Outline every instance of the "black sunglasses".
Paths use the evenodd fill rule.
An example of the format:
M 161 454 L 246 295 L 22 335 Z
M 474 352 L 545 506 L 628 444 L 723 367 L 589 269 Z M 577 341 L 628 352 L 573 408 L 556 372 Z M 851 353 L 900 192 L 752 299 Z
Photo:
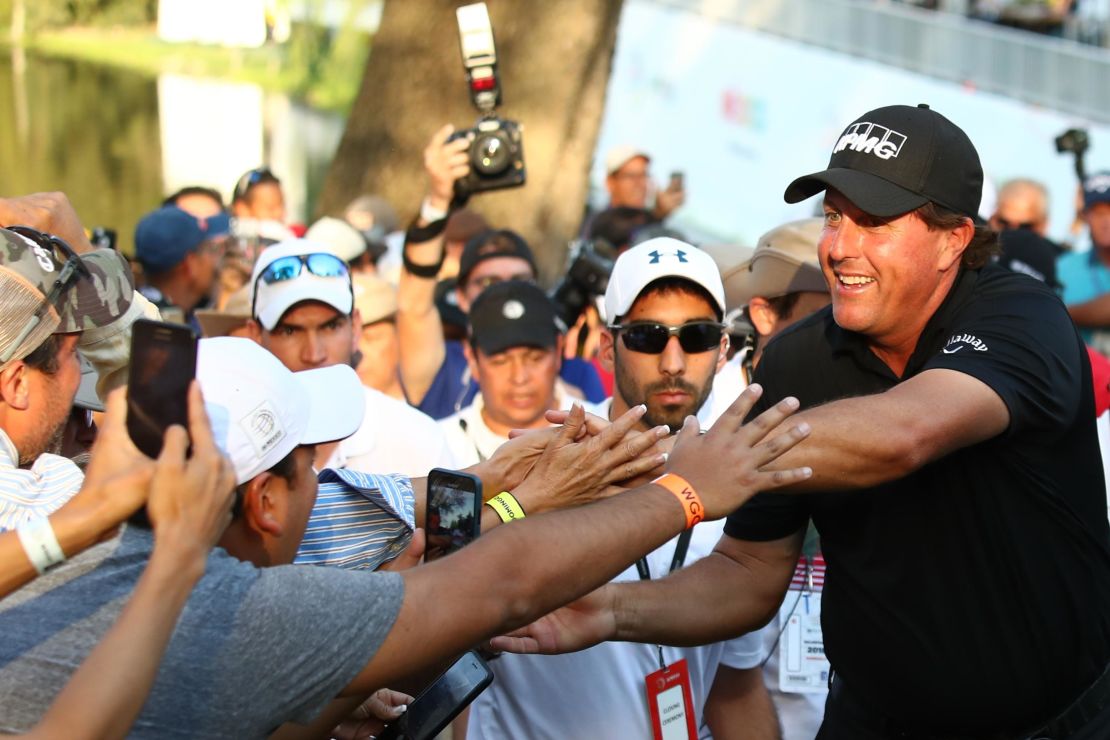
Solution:
M 632 351 L 650 354 L 661 354 L 667 345 L 671 336 L 677 336 L 681 347 L 684 352 L 691 354 L 709 351 L 718 347 L 725 328 L 722 323 L 710 321 L 694 321 L 676 326 L 670 326 L 656 322 L 639 322 L 622 325 L 612 325 L 608 328 L 622 337 L 626 348 Z
M 41 305 L 30 318 L 10 345 L 0 355 L 0 364 L 7 363 L 12 357 L 20 346 L 42 321 L 51 306 L 55 306 L 59 298 L 74 285 L 79 277 L 91 278 L 91 274 L 77 253 L 62 239 L 25 226 L 10 226 L 4 228 L 26 238 L 55 255 L 60 252 L 65 259 L 62 269 L 50 290 L 46 294 Z

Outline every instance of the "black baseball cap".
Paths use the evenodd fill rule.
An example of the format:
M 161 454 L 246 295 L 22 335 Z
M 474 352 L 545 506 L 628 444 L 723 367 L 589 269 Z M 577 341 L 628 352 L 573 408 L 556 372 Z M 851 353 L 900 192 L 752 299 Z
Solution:
M 469 312 L 471 341 L 486 355 L 494 355 L 517 346 L 541 347 L 545 349 L 554 347 L 562 330 L 558 321 L 555 306 L 542 289 L 534 284 L 521 281 L 507 281 L 492 285 L 484 290 L 473 303 Z
M 508 230 L 486 230 L 472 237 L 464 246 L 459 262 L 458 283 L 465 286 L 470 273 L 479 262 L 498 257 L 519 257 L 528 262 L 534 274 L 537 272 L 533 253 L 526 241 L 518 233 Z
M 866 113 L 849 125 L 837 139 L 827 169 L 795 179 L 786 189 L 784 197 L 789 204 L 799 202 L 831 187 L 840 192 L 856 206 L 871 215 L 886 218 L 901 215 L 931 202 L 977 221 L 982 192 L 983 173 L 977 151 L 963 130 L 925 104 L 916 107 L 900 105 L 879 108 Z

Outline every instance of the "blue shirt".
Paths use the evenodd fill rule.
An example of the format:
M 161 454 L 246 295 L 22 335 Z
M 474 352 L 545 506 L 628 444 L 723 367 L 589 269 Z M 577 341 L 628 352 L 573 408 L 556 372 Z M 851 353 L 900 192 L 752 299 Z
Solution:
M 324 469 L 319 475 L 319 489 L 302 542 L 293 563 L 337 567 L 353 570 L 373 570 L 397 556 L 409 543 L 414 527 L 414 498 L 411 480 L 402 474 L 376 475 L 346 469 L 340 470 Z
M 1110 270 L 1098 257 L 1097 251 L 1093 247 L 1089 252 L 1063 254 L 1057 261 L 1057 280 L 1063 284 L 1062 299 L 1066 305 L 1078 304 L 1110 292 Z M 1110 327 L 1099 329 L 1080 327 L 1080 332 L 1085 342 L 1103 351 L 1110 339 Z

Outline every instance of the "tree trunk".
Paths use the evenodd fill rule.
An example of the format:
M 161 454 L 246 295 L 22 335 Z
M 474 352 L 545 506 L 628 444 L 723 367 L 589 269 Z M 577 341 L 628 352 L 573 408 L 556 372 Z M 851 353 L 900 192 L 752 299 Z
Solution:
M 503 100 L 498 115 L 522 122 L 527 182 L 524 187 L 478 194 L 468 204 L 495 226 L 520 232 L 535 249 L 543 277 L 550 283 L 564 268 L 567 241 L 573 238 L 580 223 L 588 191 L 588 175 L 600 125 L 622 0 L 487 0 L 496 43 Z M 418 209 L 425 187 L 421 153 L 432 133 L 449 121 L 458 129 L 470 128 L 479 115 L 470 103 L 460 52 L 455 11 L 461 0 L 387 0 L 358 95 L 320 197 L 318 212 L 338 215 L 349 201 L 363 192 L 385 195 L 406 222 Z

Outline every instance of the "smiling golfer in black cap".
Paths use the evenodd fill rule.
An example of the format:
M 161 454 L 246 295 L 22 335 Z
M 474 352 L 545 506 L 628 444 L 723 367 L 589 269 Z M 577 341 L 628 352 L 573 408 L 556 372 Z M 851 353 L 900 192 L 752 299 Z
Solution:
M 834 674 L 820 740 L 995 738 L 1093 739 L 1110 737 L 1110 538 L 1094 420 L 1090 367 L 1075 329 L 1051 288 L 989 264 L 996 236 L 975 221 L 983 176 L 976 151 L 962 130 L 926 106 L 890 106 L 868 112 L 849 125 L 835 142 L 828 168 L 791 182 L 785 197 L 793 203 L 824 192 L 825 225 L 818 246 L 833 303 L 770 342 L 754 379 L 765 387 L 761 408 L 791 394 L 799 397 L 813 434 L 775 465 L 811 465 L 815 475 L 795 492 L 759 495 L 731 516 L 716 553 L 670 578 L 643 584 L 612 585 L 499 643 L 497 648 L 558 653 L 608 639 L 687 644 L 720 639 L 753 629 L 772 617 L 793 572 L 806 524 L 812 518 L 820 533 L 828 567 L 822 602 L 825 646 Z

